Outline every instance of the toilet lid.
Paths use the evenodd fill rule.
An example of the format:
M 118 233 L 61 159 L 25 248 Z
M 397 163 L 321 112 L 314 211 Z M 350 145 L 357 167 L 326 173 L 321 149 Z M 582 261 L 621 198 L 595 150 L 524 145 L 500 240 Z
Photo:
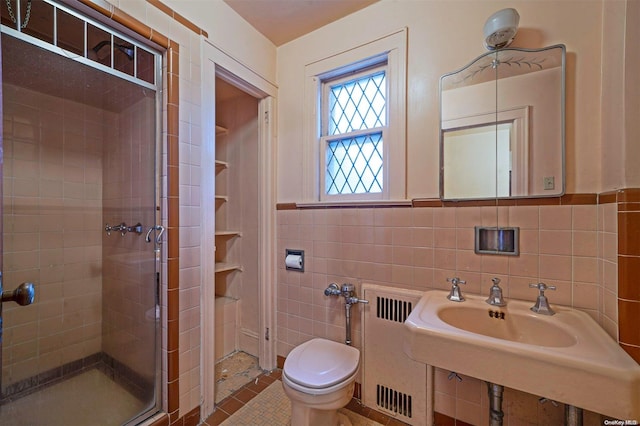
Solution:
M 356 348 L 325 339 L 316 338 L 302 344 L 293 349 L 286 358 L 283 371 L 290 380 L 303 386 L 314 388 L 323 388 L 331 386 L 348 378 L 357 370 L 359 362 L 359 352 Z

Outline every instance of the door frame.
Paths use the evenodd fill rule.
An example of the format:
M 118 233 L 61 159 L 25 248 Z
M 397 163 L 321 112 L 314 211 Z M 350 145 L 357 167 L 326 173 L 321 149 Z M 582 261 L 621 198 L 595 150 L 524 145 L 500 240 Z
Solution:
M 259 169 L 259 193 L 258 208 L 259 214 L 258 269 L 259 273 L 258 296 L 260 302 L 258 353 L 260 369 L 271 370 L 276 367 L 275 310 L 277 273 L 276 262 L 276 174 L 275 118 L 277 87 L 246 66 L 216 47 L 206 40 L 202 40 L 203 49 L 202 84 L 201 212 L 202 227 L 201 240 L 201 312 L 201 388 L 202 398 L 201 417 L 206 418 L 215 410 L 215 357 L 215 243 L 215 189 L 215 118 L 215 77 L 219 77 L 258 99 Z

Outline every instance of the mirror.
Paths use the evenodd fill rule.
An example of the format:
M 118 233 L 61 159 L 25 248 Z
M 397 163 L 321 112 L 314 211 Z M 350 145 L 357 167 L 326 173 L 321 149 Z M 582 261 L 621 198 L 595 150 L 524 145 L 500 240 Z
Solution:
M 451 200 L 538 197 L 560 196 L 564 194 L 565 182 L 564 154 L 565 60 L 565 45 L 557 45 L 539 49 L 506 48 L 483 54 L 462 69 L 443 75 L 440 80 L 441 120 L 440 159 L 440 195 L 443 200 Z

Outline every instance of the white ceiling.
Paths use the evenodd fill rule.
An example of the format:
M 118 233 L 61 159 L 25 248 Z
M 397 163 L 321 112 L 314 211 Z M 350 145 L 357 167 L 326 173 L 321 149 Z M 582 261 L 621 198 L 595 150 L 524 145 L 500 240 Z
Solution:
M 255 28 L 277 46 L 281 45 L 372 4 L 379 0 L 223 0 Z

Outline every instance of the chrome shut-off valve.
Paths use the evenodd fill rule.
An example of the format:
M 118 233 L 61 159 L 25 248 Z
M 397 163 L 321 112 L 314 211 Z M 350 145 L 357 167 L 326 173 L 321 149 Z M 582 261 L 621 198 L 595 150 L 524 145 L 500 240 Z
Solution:
M 339 286 L 335 283 L 331 283 L 324 291 L 325 296 L 337 296 L 341 295 L 341 291 Z
M 364 303 L 365 304 L 370 303 L 366 300 L 357 298 L 355 295 L 355 288 L 354 284 L 346 283 L 340 287 L 335 283 L 331 283 L 324 291 L 325 296 L 342 296 L 345 298 L 345 302 L 349 305 L 360 303 Z

